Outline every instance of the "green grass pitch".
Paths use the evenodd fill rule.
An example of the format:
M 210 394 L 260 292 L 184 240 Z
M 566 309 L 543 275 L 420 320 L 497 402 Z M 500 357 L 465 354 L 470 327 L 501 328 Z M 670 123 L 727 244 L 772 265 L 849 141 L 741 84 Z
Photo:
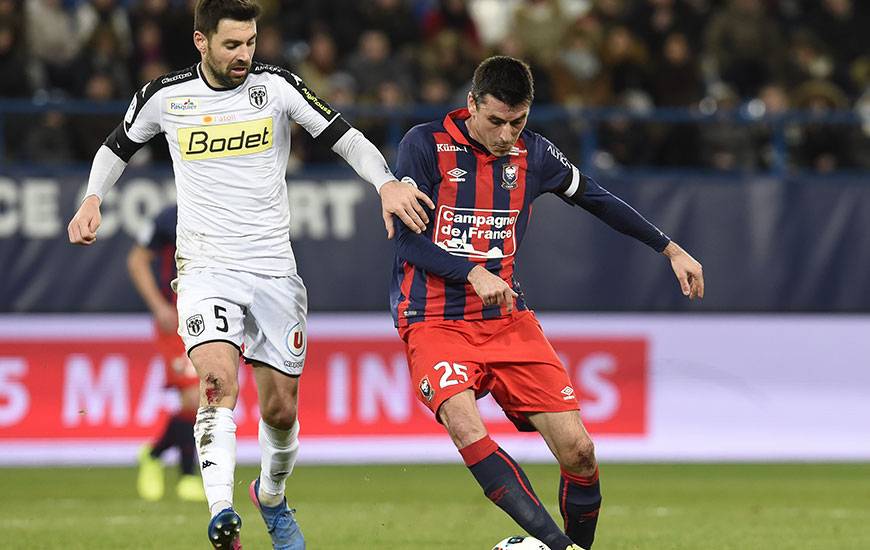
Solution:
M 595 550 L 662 549 L 713 550 L 870 549 L 870 464 L 678 465 L 603 464 L 601 470 L 605 503 L 600 520 Z M 287 484 L 310 550 L 421 550 L 425 549 L 488 550 L 501 538 L 521 531 L 486 499 L 462 465 L 362 466 L 300 466 Z M 0 469 L 0 529 L 3 549 L 210 549 L 204 534 L 208 518 L 205 505 L 180 502 L 169 489 L 163 502 L 146 503 L 136 499 L 134 468 L 53 468 Z M 270 549 L 262 521 L 247 498 L 247 484 L 257 471 L 248 467 L 237 470 L 236 501 L 244 522 L 242 540 L 246 550 Z M 557 467 L 532 464 L 526 469 L 537 491 L 554 515 L 559 514 L 556 503 Z M 171 490 L 175 473 L 168 468 L 167 487 Z

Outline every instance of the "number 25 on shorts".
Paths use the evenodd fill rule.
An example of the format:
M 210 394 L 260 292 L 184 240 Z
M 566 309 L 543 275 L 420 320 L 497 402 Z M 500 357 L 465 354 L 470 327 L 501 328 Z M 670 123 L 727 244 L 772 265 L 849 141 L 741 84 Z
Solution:
M 438 371 L 444 368 L 444 372 L 441 377 L 439 384 L 441 388 L 443 388 L 468 381 L 468 377 L 466 373 L 467 367 L 457 363 L 452 364 L 446 361 L 442 361 L 433 366 L 434 370 Z M 461 381 L 457 379 L 461 377 Z

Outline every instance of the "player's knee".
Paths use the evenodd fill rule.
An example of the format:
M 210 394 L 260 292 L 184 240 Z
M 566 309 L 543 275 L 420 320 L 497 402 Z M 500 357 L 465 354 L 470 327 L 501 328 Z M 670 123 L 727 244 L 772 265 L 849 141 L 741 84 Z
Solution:
M 559 462 L 563 468 L 580 475 L 590 475 L 594 472 L 597 465 L 595 454 L 594 445 L 591 439 L 587 436 L 578 439 L 563 452 L 559 458 Z
M 209 405 L 216 405 L 230 403 L 234 405 L 238 395 L 238 382 L 234 377 L 226 373 L 215 370 L 206 372 L 202 379 L 201 383 L 206 400 Z
M 264 422 L 275 429 L 284 430 L 290 430 L 296 422 L 297 410 L 295 405 L 288 403 L 281 402 L 277 400 L 272 400 L 260 411 Z

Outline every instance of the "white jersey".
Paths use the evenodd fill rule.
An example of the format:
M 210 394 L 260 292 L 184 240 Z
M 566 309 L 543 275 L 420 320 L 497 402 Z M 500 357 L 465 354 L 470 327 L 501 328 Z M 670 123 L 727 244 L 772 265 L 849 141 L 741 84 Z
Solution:
M 177 254 L 179 272 L 196 267 L 220 267 L 276 276 L 292 275 L 297 270 L 289 238 L 289 210 L 285 174 L 290 148 L 290 121 L 296 121 L 314 137 L 328 140 L 330 146 L 350 128 L 340 115 L 321 100 L 295 75 L 282 68 L 255 62 L 245 81 L 233 89 L 215 89 L 208 84 L 199 65 L 163 76 L 144 86 L 133 98 L 122 125 L 107 139 L 106 145 L 125 161 L 157 133 L 164 132 L 173 162 L 178 202 Z

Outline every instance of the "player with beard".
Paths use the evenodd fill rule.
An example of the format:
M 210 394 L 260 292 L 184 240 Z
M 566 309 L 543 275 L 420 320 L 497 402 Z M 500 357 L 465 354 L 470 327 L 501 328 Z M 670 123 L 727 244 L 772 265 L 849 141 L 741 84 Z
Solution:
M 305 541 L 285 498 L 285 481 L 293 469 L 298 451 L 297 385 L 305 363 L 307 298 L 289 240 L 289 209 L 285 174 L 290 148 L 290 121 L 295 121 L 345 159 L 361 177 L 374 185 L 381 195 L 383 217 L 389 238 L 394 234 L 393 214 L 419 234 L 429 219 L 418 200 L 433 208 L 432 200 L 412 186 L 396 181 L 376 147 L 292 73 L 282 68 L 253 61 L 260 7 L 251 0 L 200 0 L 196 6 L 193 39 L 202 59 L 197 65 L 156 78 L 136 93 L 123 120 L 95 155 L 84 200 L 68 227 L 71 243 L 90 245 L 96 240 L 102 198 L 120 176 L 131 156 L 158 132 L 166 134 L 177 185 L 177 279 L 172 283 L 178 297 L 179 332 L 200 379 L 200 401 L 194 430 L 204 487 L 212 518 L 207 530 L 210 543 L 216 548 L 240 548 L 241 518 L 233 508 L 236 439 L 233 412 L 237 400 L 239 356 L 252 366 L 259 396 L 261 473 L 250 485 L 250 495 L 265 521 L 275 549 L 302 549 Z

